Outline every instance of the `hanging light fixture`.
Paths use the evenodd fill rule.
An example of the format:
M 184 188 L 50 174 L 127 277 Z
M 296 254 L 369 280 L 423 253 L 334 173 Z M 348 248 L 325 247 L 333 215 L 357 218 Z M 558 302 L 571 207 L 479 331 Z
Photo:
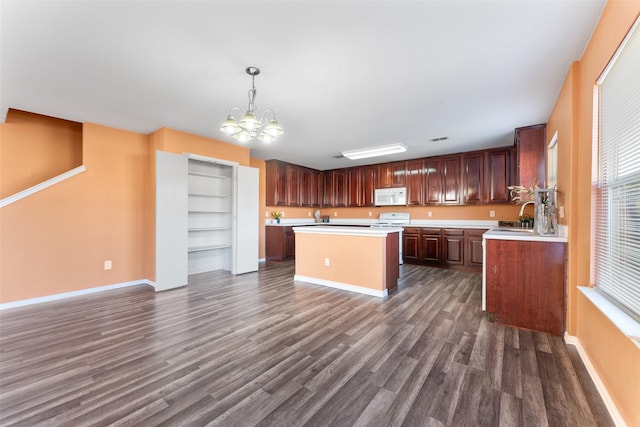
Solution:
M 242 110 L 237 107 L 232 107 L 227 118 L 221 125 L 220 130 L 223 132 L 233 136 L 233 138 L 242 143 L 250 141 L 257 138 L 265 142 L 271 142 L 284 133 L 283 129 L 278 123 L 276 119 L 275 114 L 272 110 L 265 110 L 258 118 L 256 112 L 255 99 L 256 95 L 255 82 L 255 78 L 261 71 L 256 67 L 251 66 L 246 68 L 246 73 L 250 75 L 252 79 L 252 88 L 248 91 L 249 103 L 246 113 L 238 120 L 233 116 L 233 112 L 236 110 L 242 114 Z M 271 120 L 267 120 L 267 113 L 271 113 Z

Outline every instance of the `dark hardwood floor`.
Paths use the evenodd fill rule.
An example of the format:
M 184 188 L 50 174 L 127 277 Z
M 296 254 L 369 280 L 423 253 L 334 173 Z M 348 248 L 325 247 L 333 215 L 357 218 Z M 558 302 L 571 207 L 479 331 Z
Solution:
M 491 324 L 481 310 L 481 274 L 403 265 L 398 289 L 385 300 L 293 281 L 294 263 L 267 263 L 257 272 L 234 277 L 223 271 L 192 276 L 188 287 L 159 293 L 143 285 L 0 312 L 0 425 L 99 426 L 103 425 L 182 426 L 214 425 L 235 426 L 547 426 L 608 426 L 613 424 L 574 348 L 566 345 L 561 337 Z

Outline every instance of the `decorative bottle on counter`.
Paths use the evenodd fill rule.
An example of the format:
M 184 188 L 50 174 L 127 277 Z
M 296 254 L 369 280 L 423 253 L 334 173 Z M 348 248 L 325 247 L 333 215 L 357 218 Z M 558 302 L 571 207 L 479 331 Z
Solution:
M 546 189 L 538 189 L 534 190 L 534 222 L 535 232 L 539 235 L 553 236 L 558 235 L 557 217 L 556 208 L 556 188 L 548 188 Z

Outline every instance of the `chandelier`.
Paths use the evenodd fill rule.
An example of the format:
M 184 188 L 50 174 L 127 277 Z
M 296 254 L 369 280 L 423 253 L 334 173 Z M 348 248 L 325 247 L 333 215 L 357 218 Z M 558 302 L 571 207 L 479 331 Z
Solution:
M 257 138 L 265 142 L 271 142 L 284 133 L 284 131 L 278 123 L 272 110 L 266 110 L 260 114 L 259 120 L 256 114 L 255 97 L 256 99 L 255 78 L 261 71 L 256 67 L 251 66 L 246 68 L 246 73 L 250 75 L 252 79 L 252 88 L 248 91 L 249 103 L 246 113 L 238 121 L 233 115 L 234 111 L 238 111 L 242 115 L 242 110 L 237 107 L 232 107 L 227 118 L 221 125 L 220 130 L 225 133 L 231 135 L 238 141 L 244 143 Z M 267 120 L 267 113 L 271 113 L 271 120 Z

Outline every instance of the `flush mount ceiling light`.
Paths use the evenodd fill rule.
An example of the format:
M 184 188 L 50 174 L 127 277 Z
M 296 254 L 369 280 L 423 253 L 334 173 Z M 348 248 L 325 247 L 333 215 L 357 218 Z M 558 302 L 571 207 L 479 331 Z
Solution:
M 265 110 L 258 118 L 256 112 L 255 99 L 256 95 L 255 82 L 255 78 L 261 71 L 256 67 L 251 66 L 246 68 L 246 73 L 250 75 L 252 79 L 252 88 L 248 91 L 249 103 L 246 113 L 238 120 L 233 116 L 234 111 L 238 111 L 242 115 L 242 110 L 238 107 L 232 107 L 229 112 L 227 119 L 221 125 L 220 130 L 225 133 L 233 136 L 233 138 L 242 143 L 250 141 L 257 138 L 265 142 L 271 142 L 284 133 L 283 130 L 276 120 L 275 113 L 271 110 Z M 271 113 L 271 120 L 267 120 L 267 113 Z
M 343 151 L 342 155 L 347 158 L 353 160 L 386 155 L 404 152 L 408 149 L 405 145 L 398 143 L 389 145 L 373 147 L 363 149 L 355 150 Z

